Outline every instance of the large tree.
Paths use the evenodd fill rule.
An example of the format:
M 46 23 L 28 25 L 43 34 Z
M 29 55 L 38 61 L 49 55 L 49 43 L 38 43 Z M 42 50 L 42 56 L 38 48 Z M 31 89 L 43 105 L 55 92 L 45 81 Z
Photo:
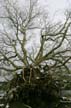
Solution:
M 38 9 L 39 5 L 37 4 L 40 3 L 36 0 L 30 0 L 27 2 L 27 5 L 21 8 L 18 4 L 15 4 L 19 1 L 10 2 L 9 0 L 6 0 L 1 7 L 2 7 L 2 11 L 0 17 L 0 27 L 1 25 L 0 34 L 0 70 L 6 72 L 16 72 L 22 70 L 26 67 L 32 65 L 34 68 L 34 66 L 39 67 L 43 65 L 44 65 L 44 68 L 47 68 L 47 72 L 54 73 L 62 73 L 63 71 L 66 72 L 70 72 L 68 65 L 69 65 L 71 57 L 70 52 L 71 52 L 70 41 L 70 34 L 71 36 L 70 30 L 70 26 L 71 22 L 70 18 L 70 14 L 66 15 L 66 16 L 63 22 L 54 23 L 49 20 L 48 15 L 45 11 L 44 14 L 41 9 Z
M 11 73 L 15 73 L 14 77 L 6 87 L 7 89 L 7 96 L 6 94 L 7 99 L 6 102 L 10 103 L 12 99 L 16 101 L 19 100 L 19 103 L 21 99 L 24 103 L 29 105 L 33 107 L 39 107 L 41 106 L 42 108 L 46 107 L 50 107 L 54 106 L 54 108 L 57 107 L 57 102 L 59 106 L 60 100 L 60 87 L 57 81 L 51 76 L 55 76 L 55 78 L 57 78 L 61 75 L 66 73 L 70 73 L 70 69 L 69 67 L 71 60 L 71 53 L 70 55 L 71 49 L 70 39 L 71 33 L 70 29 L 71 21 L 71 13 L 68 11 L 66 14 L 65 19 L 60 22 L 51 22 L 49 18 L 48 13 L 39 8 L 39 0 L 24 0 L 24 4 L 27 4 L 22 7 L 18 4 L 18 0 L 15 1 L 5 0 L 4 1 L 1 5 L 0 24 L 0 71 L 2 72 Z M 29 72 L 29 83 L 24 83 L 28 78 L 28 77 L 25 77 L 28 75 L 28 71 Z M 16 74 L 17 72 L 21 72 L 22 71 L 24 76 L 22 78 L 20 73 L 20 75 Z M 40 78 L 36 77 L 40 75 Z M 62 83 L 62 86 L 64 86 L 64 83 Z M 70 85 L 66 86 L 68 87 L 69 86 L 70 88 Z M 12 97 L 11 99 L 9 98 Z

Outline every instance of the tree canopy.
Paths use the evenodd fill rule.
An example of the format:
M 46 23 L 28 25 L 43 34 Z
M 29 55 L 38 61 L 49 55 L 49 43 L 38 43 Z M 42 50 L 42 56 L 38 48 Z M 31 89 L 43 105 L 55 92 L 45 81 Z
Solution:
M 0 47 L 0 70 L 6 71 L 9 72 L 15 72 L 19 70 L 23 70 L 23 68 L 30 65 L 30 64 L 34 66 L 38 66 L 44 63 L 48 65 L 48 71 L 55 73 L 61 71 L 66 70 L 66 72 L 69 72 L 69 68 L 68 65 L 70 62 L 71 57 L 70 52 L 71 51 L 70 44 L 70 26 L 71 22 L 70 18 L 70 14 L 66 15 L 65 18 L 64 22 L 62 22 L 54 23 L 49 21 L 48 14 L 44 12 L 44 15 L 41 10 L 42 9 L 38 9 L 38 1 L 34 0 L 29 0 L 28 5 L 28 6 L 23 7 L 22 9 L 15 3 L 8 1 L 10 0 L 5 0 L 7 1 L 4 1 L 3 10 L 2 14 L 0 16 L 0 22 L 1 26 L 0 33 L 0 42 L 1 40 Z M 35 39 L 37 42 L 35 45 Z M 37 37 L 37 41 L 36 38 L 36 36 Z

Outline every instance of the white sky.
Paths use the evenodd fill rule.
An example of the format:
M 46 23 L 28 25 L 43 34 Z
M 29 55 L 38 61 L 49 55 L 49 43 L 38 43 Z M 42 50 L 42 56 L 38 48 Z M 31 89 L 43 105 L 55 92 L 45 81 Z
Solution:
M 44 6 L 46 6 L 50 8 L 50 11 L 55 11 L 61 9 L 63 10 L 64 9 L 68 7 L 71 2 L 71 0 L 39 0 L 41 5 Z M 24 0 L 19 0 L 19 2 L 23 4 L 24 2 Z M 26 1 L 27 1 L 28 0 L 26 0 Z
M 71 2 L 71 0 L 40 0 L 41 5 L 48 8 L 49 13 L 51 17 L 57 16 L 56 17 L 55 19 L 62 19 L 62 18 L 64 15 L 65 9 L 66 9 L 70 8 Z
M 62 18 L 64 14 L 65 9 L 70 8 L 71 2 L 71 0 L 38 0 L 40 1 L 40 5 L 44 8 L 47 8 L 49 12 L 50 16 L 54 17 L 55 16 L 56 16 L 55 19 L 62 19 Z M 22 5 L 24 2 L 24 0 L 19 0 L 19 1 Z M 26 1 L 27 1 L 28 0 L 26 0 Z M 26 4 L 25 3 L 25 5 L 26 5 Z
M 49 6 L 51 10 L 55 11 L 56 10 L 63 9 L 67 7 L 68 7 L 70 1 L 68 0 L 39 0 L 42 1 L 42 6 L 44 1 L 45 6 L 47 3 L 48 5 Z

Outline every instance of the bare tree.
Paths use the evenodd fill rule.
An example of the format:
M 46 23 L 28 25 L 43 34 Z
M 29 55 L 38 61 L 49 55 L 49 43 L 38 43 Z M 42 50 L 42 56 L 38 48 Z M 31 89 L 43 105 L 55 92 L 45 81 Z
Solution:
M 69 69 L 68 64 L 70 63 L 71 57 L 70 52 L 71 52 L 70 37 L 71 33 L 70 32 L 70 25 L 71 23 L 70 16 L 66 16 L 64 22 L 55 24 L 48 21 L 48 17 L 46 18 L 47 15 L 41 15 L 41 12 L 38 12 L 38 9 L 36 0 L 29 0 L 29 2 L 28 7 L 23 8 L 21 9 L 15 4 L 14 4 L 7 0 L 5 3 L 4 7 L 3 5 L 4 13 L 2 13 L 0 17 L 1 21 L 0 38 L 1 43 L 0 48 L 0 70 L 3 70 L 7 72 L 16 72 L 22 70 L 26 67 L 32 65 L 34 68 L 34 66 L 38 67 L 42 66 L 48 71 L 46 72 L 54 73 L 66 72 L 70 72 Z M 35 37 L 38 36 L 38 42 L 36 43 L 40 43 L 36 47 L 33 42 L 33 40 L 34 38 L 36 42 L 37 41 Z M 31 44 L 31 48 L 30 45 L 30 43 Z M 41 17 L 43 16 L 44 18 Z M 31 40 L 31 43 L 30 42 Z

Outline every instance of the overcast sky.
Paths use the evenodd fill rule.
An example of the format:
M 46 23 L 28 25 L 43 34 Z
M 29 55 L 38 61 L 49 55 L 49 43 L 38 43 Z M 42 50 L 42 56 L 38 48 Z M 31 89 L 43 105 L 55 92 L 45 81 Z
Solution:
M 71 6 L 71 0 L 40 0 L 41 5 L 48 8 L 49 14 L 50 12 L 50 15 L 54 17 L 55 14 L 56 18 L 61 19 L 63 16 L 66 8 L 67 9 L 71 7 L 70 4 Z
M 61 19 L 63 16 L 65 9 L 70 8 L 71 2 L 71 0 L 38 0 L 40 1 L 40 5 L 44 8 L 46 7 L 48 10 L 50 14 L 50 16 L 54 17 L 55 14 L 56 18 L 57 19 Z M 23 3 L 24 0 L 19 0 L 20 3 Z M 26 5 L 26 4 L 25 3 L 25 5 Z
M 48 5 L 52 12 L 53 9 L 53 11 L 66 8 L 70 5 L 71 1 L 71 0 L 39 0 L 41 5 L 43 6 L 47 6 Z M 24 0 L 19 0 L 20 3 L 23 3 Z

